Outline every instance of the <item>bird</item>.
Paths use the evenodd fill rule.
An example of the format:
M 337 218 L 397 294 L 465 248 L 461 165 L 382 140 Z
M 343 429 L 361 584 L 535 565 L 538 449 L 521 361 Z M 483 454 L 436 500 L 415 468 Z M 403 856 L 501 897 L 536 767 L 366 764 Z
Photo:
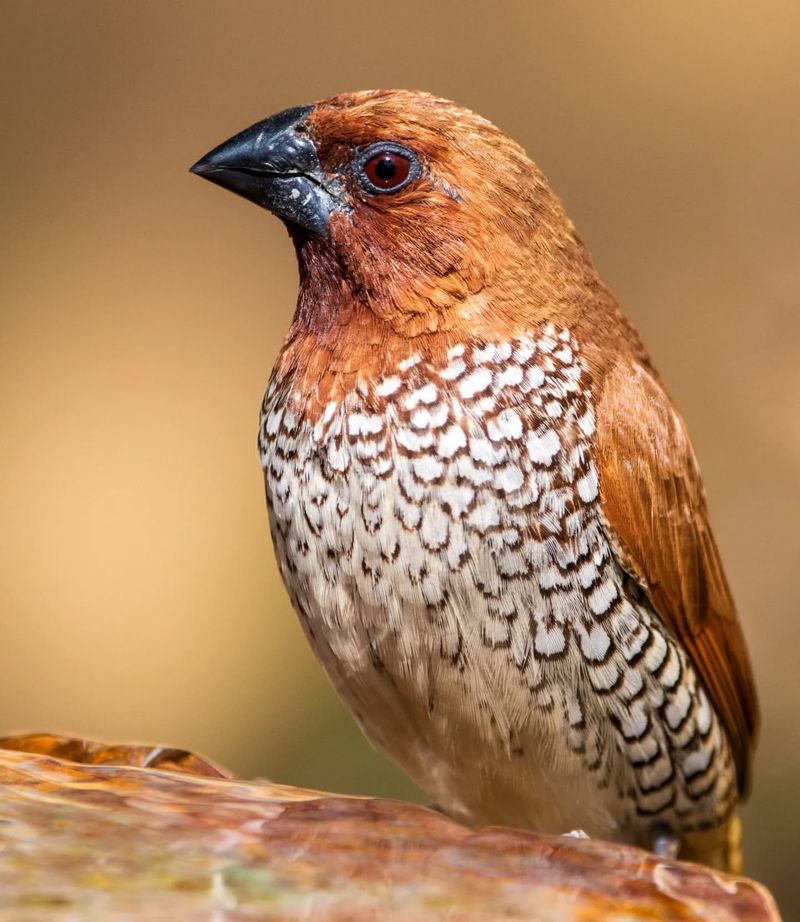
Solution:
M 368 738 L 391 756 L 449 817 L 472 826 L 498 824 L 558 835 L 574 830 L 738 873 L 742 858 L 739 806 L 747 795 L 758 720 L 757 697 L 745 640 L 709 522 L 703 482 L 686 428 L 637 332 L 597 273 L 588 251 L 543 174 L 519 145 L 482 116 L 433 95 L 406 89 L 346 93 L 278 113 L 234 135 L 195 163 L 191 171 L 265 208 L 283 221 L 294 244 L 300 273 L 296 309 L 263 398 L 258 439 L 272 540 L 284 584 L 313 650 Z

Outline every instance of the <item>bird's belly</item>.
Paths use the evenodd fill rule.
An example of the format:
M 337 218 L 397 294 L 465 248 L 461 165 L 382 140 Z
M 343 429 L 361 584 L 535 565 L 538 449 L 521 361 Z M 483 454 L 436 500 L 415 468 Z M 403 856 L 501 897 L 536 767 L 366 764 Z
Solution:
M 653 614 L 624 598 L 623 573 L 595 549 L 618 601 L 601 621 L 594 616 L 579 585 L 566 582 L 556 592 L 543 592 L 541 583 L 549 579 L 546 568 L 533 568 L 526 580 L 508 581 L 493 591 L 497 560 L 480 536 L 467 539 L 457 567 L 444 548 L 433 554 L 392 515 L 380 529 L 368 529 L 363 491 L 352 483 L 328 486 L 325 504 L 316 503 L 312 462 L 292 493 L 293 511 L 274 532 L 282 573 L 313 648 L 368 736 L 386 751 L 449 813 L 468 822 L 515 825 L 556 833 L 579 827 L 594 836 L 644 842 L 656 821 L 679 827 L 689 818 L 711 823 L 729 809 L 733 773 L 718 723 L 681 648 L 663 630 Z M 717 759 L 710 786 L 698 800 L 678 765 L 706 765 Z M 674 733 L 664 720 L 665 708 L 676 712 Z M 600 542 L 598 529 L 587 528 L 585 539 Z
M 437 805 L 456 818 L 474 824 L 505 824 L 559 833 L 580 827 L 595 837 L 627 837 L 635 804 L 622 794 L 629 771 L 611 742 L 608 714 L 596 706 L 578 657 L 568 656 L 540 671 L 536 689 L 531 688 L 530 677 L 509 656 L 482 643 L 480 621 L 470 615 L 477 607 L 464 592 L 463 607 L 438 619 L 396 596 L 379 608 L 364 604 L 359 594 L 338 589 L 336 606 L 332 609 L 329 584 L 320 594 L 304 593 L 305 627 L 314 650 L 369 738 L 392 756 Z M 386 614 L 394 609 L 402 619 L 401 627 L 387 627 Z

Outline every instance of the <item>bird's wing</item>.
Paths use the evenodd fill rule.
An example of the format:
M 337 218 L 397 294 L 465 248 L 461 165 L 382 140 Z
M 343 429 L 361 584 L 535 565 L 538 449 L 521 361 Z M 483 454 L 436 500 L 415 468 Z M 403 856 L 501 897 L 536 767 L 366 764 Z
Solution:
M 684 424 L 659 382 L 640 363 L 624 359 L 606 377 L 597 404 L 597 449 L 602 507 L 623 565 L 639 580 L 656 612 L 684 645 L 728 733 L 737 769 L 740 791 L 746 792 L 750 760 L 758 719 L 757 699 L 745 642 L 709 523 L 700 473 Z

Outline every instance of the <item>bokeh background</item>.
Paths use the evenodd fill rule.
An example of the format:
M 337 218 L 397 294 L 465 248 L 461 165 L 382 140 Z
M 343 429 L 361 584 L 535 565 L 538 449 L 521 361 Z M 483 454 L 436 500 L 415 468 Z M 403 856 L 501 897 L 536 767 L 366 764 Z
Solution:
M 643 333 L 690 427 L 704 471 L 716 530 L 749 638 L 763 703 L 763 728 L 746 824 L 747 870 L 773 887 L 788 918 L 800 918 L 800 876 L 796 871 L 800 778 L 797 586 L 800 497 L 800 5 L 795 3 L 479 2 L 329 3 L 4 0 L 0 4 L 0 203 L 0 731 L 43 729 L 110 739 L 157 741 L 194 748 L 242 773 L 341 791 L 420 797 L 393 766 L 364 742 L 312 658 L 280 584 L 268 537 L 255 440 L 259 399 L 293 309 L 296 277 L 292 248 L 279 221 L 185 172 L 196 158 L 243 126 L 280 109 L 349 89 L 398 85 L 429 90 L 477 109 L 522 142 L 551 178 L 607 279 Z

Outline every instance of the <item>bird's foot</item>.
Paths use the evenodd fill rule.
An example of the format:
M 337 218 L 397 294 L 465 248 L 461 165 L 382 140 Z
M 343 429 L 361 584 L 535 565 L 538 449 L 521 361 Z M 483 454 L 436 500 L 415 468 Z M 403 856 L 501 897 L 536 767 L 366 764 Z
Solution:
M 651 829 L 651 847 L 653 852 L 660 858 L 668 860 L 677 860 L 680 849 L 680 840 L 677 835 L 673 832 L 669 826 L 659 824 Z

